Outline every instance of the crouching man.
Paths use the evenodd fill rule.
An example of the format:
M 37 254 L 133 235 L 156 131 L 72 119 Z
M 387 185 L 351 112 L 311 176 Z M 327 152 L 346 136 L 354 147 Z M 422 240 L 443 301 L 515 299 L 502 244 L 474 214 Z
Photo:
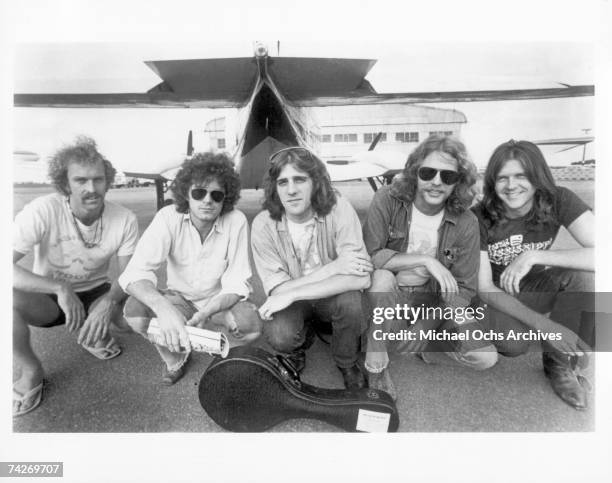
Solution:
M 145 337 L 151 318 L 157 317 L 164 344 L 155 346 L 165 364 L 161 384 L 172 385 L 183 376 L 191 348 L 186 325 L 225 332 L 232 346 L 247 344 L 260 335 L 261 324 L 256 307 L 247 300 L 251 291 L 248 279 L 252 276 L 248 253 L 248 225 L 245 215 L 234 208 L 240 194 L 240 182 L 232 162 L 225 154 L 199 153 L 183 163 L 171 187 L 175 204 L 163 208 L 157 213 L 138 244 L 134 256 L 119 280 L 121 285 L 131 296 L 126 303 L 123 315 L 130 326 Z M 159 289 L 156 271 L 167 262 L 167 289 Z
M 479 219 L 481 234 L 481 258 L 479 280 L 479 297 L 488 304 L 488 318 L 490 329 L 504 337 L 495 343 L 499 352 L 507 356 L 517 356 L 529 351 L 533 334 L 556 334 L 560 339 L 534 343 L 542 351 L 543 368 L 555 392 L 564 402 L 577 409 L 585 409 L 587 405 L 587 390 L 584 377 L 579 374 L 580 368 L 587 365 L 590 346 L 594 344 L 594 216 L 588 206 L 569 189 L 556 186 L 551 172 L 540 149 L 532 142 L 511 140 L 497 147 L 490 159 L 485 172 L 482 202 L 473 209 Z M 579 247 L 565 250 L 550 249 L 562 225 L 566 228 Z M 510 333 L 526 337 L 510 337 Z
M 49 177 L 57 192 L 36 199 L 30 203 L 16 216 L 14 225 L 13 318 L 13 333 L 15 366 L 18 374 L 13 387 L 13 416 L 20 416 L 34 410 L 41 403 L 43 390 L 43 368 L 30 343 L 30 326 L 49 327 L 65 324 L 69 331 L 77 334 L 77 341 L 95 357 L 105 360 L 118 356 L 122 351 L 109 332 L 110 324 L 121 317 L 121 305 L 126 297 L 116 280 L 111 284 L 108 273 L 110 259 L 116 255 L 119 270 L 125 268 L 135 248 L 138 235 L 138 227 L 135 215 L 127 209 L 105 200 L 106 194 L 114 179 L 115 171 L 111 163 L 99 153 L 93 139 L 79 136 L 75 142 L 57 151 L 49 160 Z M 34 250 L 34 263 L 31 271 L 17 264 L 26 254 Z
M 420 337 L 421 329 L 441 329 L 448 332 L 464 332 L 465 342 L 453 344 L 444 352 L 459 363 L 477 369 L 487 369 L 497 362 L 496 348 L 490 344 L 475 342 L 470 335 L 479 328 L 477 317 L 465 317 L 466 311 L 476 293 L 479 264 L 479 234 L 478 221 L 469 208 L 473 198 L 472 188 L 476 178 L 476 168 L 469 159 L 463 144 L 454 138 L 432 135 L 422 143 L 410 154 L 403 172 L 390 186 L 381 188 L 376 194 L 369 210 L 364 228 L 364 240 L 375 268 L 368 297 L 372 309 L 407 305 L 437 315 L 416 320 L 398 319 L 388 320 L 384 327 L 386 333 L 408 330 L 415 333 L 414 341 L 403 345 L 403 351 L 417 352 L 427 363 L 427 351 L 442 347 Z M 388 343 L 374 333 L 381 328 L 373 323 L 368 338 L 366 361 L 370 387 L 387 391 L 395 399 L 396 391 L 388 370 Z M 425 309 L 438 307 L 462 315 L 455 318 L 439 318 L 440 311 Z
M 324 164 L 306 148 L 292 147 L 277 152 L 270 159 L 271 165 L 265 183 L 264 211 L 255 218 L 252 228 L 252 245 L 254 261 L 268 298 L 260 308 L 260 314 L 264 320 L 264 334 L 273 349 L 288 356 L 298 371 L 304 369 L 308 322 L 312 316 L 332 324 L 331 352 L 335 362 L 342 374 L 345 386 L 350 389 L 365 387 L 365 377 L 357 362 L 360 350 L 360 338 L 366 322 L 362 308 L 361 291 L 369 286 L 372 267 L 363 244 L 359 220 L 352 206 L 335 192 Z

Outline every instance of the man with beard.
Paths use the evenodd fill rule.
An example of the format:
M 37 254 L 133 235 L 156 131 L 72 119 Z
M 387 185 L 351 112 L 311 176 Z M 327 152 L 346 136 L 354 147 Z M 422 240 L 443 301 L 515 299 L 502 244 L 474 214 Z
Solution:
M 118 356 L 122 351 L 109 332 L 111 322 L 121 316 L 121 306 L 126 296 L 115 280 L 111 285 L 108 274 L 110 259 L 116 255 L 119 271 L 125 268 L 136 246 L 138 231 L 136 216 L 130 211 L 105 199 L 106 193 L 113 181 L 116 172 L 111 163 L 98 152 L 95 141 L 86 137 L 78 137 L 74 144 L 63 147 L 52 156 L 49 163 L 49 176 L 57 192 L 36 199 L 27 205 L 15 218 L 13 246 L 13 336 L 15 367 L 17 372 L 13 387 L 13 416 L 20 416 L 34 410 L 41 403 L 43 388 L 43 367 L 31 347 L 29 326 L 48 327 L 65 324 L 68 330 L 77 335 L 77 341 L 94 356 L 104 360 Z M 16 263 L 34 249 L 34 263 L 31 271 Z
M 442 351 L 460 364 L 479 370 L 487 369 L 497 362 L 497 352 L 491 344 L 474 342 L 469 335 L 479 329 L 478 318 L 468 312 L 472 299 L 476 295 L 479 264 L 479 232 L 477 219 L 469 209 L 474 196 L 472 188 L 476 180 L 476 169 L 468 156 L 464 144 L 451 137 L 432 135 L 419 145 L 409 156 L 402 175 L 395 180 L 391 186 L 382 188 L 377 192 L 370 206 L 363 230 L 365 243 L 375 269 L 367 296 L 373 309 L 403 305 L 414 307 L 450 309 L 454 318 L 422 317 L 417 320 L 387 320 L 382 328 L 373 323 L 370 329 L 365 363 L 370 387 L 387 391 L 395 400 L 396 391 L 388 370 L 389 360 L 387 349 L 394 344 L 376 337 L 375 330 L 384 330 L 388 333 L 400 333 L 405 329 L 420 335 L 420 329 L 441 329 L 465 334 L 465 341 L 444 348 L 418 338 L 402 346 L 402 351 L 416 352 L 424 362 L 429 362 L 427 351 Z

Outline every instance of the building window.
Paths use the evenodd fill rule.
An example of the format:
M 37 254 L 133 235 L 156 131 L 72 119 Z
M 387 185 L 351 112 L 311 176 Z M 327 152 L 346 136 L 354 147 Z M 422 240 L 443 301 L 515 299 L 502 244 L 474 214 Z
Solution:
M 323 143 L 330 143 L 331 141 L 331 135 L 329 134 L 323 134 L 321 138 Z
M 429 132 L 429 135 L 434 135 L 447 136 L 451 136 L 453 135 L 453 131 L 433 131 Z
M 225 149 L 226 145 L 226 143 L 225 138 L 218 138 L 217 141 L 217 145 L 218 149 Z
M 397 132 L 395 138 L 396 142 L 408 143 L 413 142 L 419 142 L 419 133 L 417 132 Z
M 364 143 L 366 143 L 371 144 L 378 134 L 379 133 L 364 133 Z M 386 133 L 382 133 L 382 135 L 379 141 L 379 142 L 383 142 L 387 140 L 387 135 Z
M 357 134 L 351 134 L 335 134 L 334 137 L 334 142 L 344 143 L 353 142 L 357 142 L 358 140 Z

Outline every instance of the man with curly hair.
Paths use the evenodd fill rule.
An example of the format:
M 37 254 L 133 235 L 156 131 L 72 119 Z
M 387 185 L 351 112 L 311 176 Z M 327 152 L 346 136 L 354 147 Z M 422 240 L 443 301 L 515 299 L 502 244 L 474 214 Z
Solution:
M 372 267 L 363 243 L 360 222 L 351 204 L 333 190 L 329 176 L 323 162 L 305 148 L 291 147 L 277 152 L 270 159 L 271 166 L 264 182 L 265 190 L 264 211 L 255 218 L 252 229 L 252 246 L 254 260 L 268 298 L 260 308 L 266 339 L 273 349 L 288 356 L 299 372 L 304 368 L 307 342 L 308 320 L 313 316 L 332 324 L 331 352 L 335 362 L 341 372 L 346 388 L 362 388 L 366 383 L 364 375 L 358 364 L 361 332 L 366 328 L 361 299 L 361 291 L 369 286 Z
M 77 334 L 77 342 L 99 359 L 110 359 L 120 354 L 121 350 L 109 332 L 110 321 L 118 321 L 121 315 L 120 307 L 126 296 L 115 280 L 111 285 L 108 274 L 110 259 L 116 255 L 119 270 L 125 268 L 136 246 L 138 231 L 136 216 L 127 209 L 105 200 L 105 196 L 114 179 L 115 169 L 98 151 L 94 139 L 79 136 L 75 142 L 60 149 L 49 160 L 49 176 L 57 192 L 36 199 L 30 203 L 16 216 L 14 225 L 13 320 L 14 357 L 19 375 L 13 385 L 13 415 L 19 416 L 33 410 L 41 403 L 43 384 L 43 367 L 31 348 L 29 326 L 48 327 L 65 324 L 69 331 Z M 16 263 L 34 249 L 34 263 L 31 271 Z
M 587 391 L 584 386 L 584 378 L 578 374 L 579 368 L 587 365 L 588 344 L 593 344 L 594 280 L 594 216 L 589 207 L 569 189 L 556 186 L 553 176 L 540 149 L 532 142 L 511 140 L 498 146 L 492 155 L 485 171 L 482 202 L 473 209 L 479 220 L 481 256 L 479 280 L 479 296 L 488 306 L 488 321 L 490 330 L 505 337 L 495 342 L 499 353 L 508 356 L 517 356 L 526 352 L 533 346 L 542 350 L 544 370 L 556 394 L 569 405 L 579 410 L 587 407 Z M 562 225 L 566 228 L 577 244 L 576 248 L 561 250 L 550 249 Z M 510 338 L 509 333 L 531 336 L 530 334 L 559 334 L 558 340 L 530 343 L 531 337 Z
M 372 320 L 368 337 L 368 348 L 365 362 L 370 386 L 387 392 L 396 398 L 397 394 L 388 370 L 389 359 L 387 350 L 394 345 L 393 339 L 401 341 L 394 349 L 418 353 L 422 360 L 428 362 L 427 351 L 442 351 L 458 362 L 476 369 L 487 369 L 497 362 L 497 353 L 490 343 L 470 343 L 469 335 L 478 325 L 478 316 L 467 309 L 476 293 L 479 264 L 479 238 L 478 221 L 469 208 L 473 198 L 472 188 L 476 179 L 476 168 L 469 159 L 463 143 L 451 137 L 431 135 L 410 154 L 402 174 L 392 184 L 377 191 L 368 212 L 363 229 L 365 243 L 375 268 L 368 296 L 372 311 L 381 312 L 382 308 L 410 306 L 421 311 L 408 316 Z M 447 333 L 462 333 L 466 336 L 449 337 L 448 344 L 438 345 L 421 336 L 421 329 L 442 329 Z M 405 331 L 413 332 L 415 340 L 398 337 Z M 425 310 L 438 307 L 443 310 Z
M 234 207 L 240 196 L 240 181 L 232 162 L 225 154 L 199 153 L 184 161 L 171 186 L 175 204 L 161 208 L 143 234 L 130 263 L 119 279 L 121 285 L 131 296 L 125 304 L 124 315 L 130 327 L 146 337 L 151 318 L 157 317 L 164 344 L 155 345 L 165 365 L 161 384 L 172 385 L 184 375 L 191 347 L 186 325 L 225 331 L 231 345 L 241 345 L 255 340 L 260 334 L 261 324 L 256 307 L 247 300 L 251 292 L 249 281 L 251 274 L 248 251 L 248 226 L 246 216 Z M 167 289 L 159 289 L 156 272 L 165 262 L 167 266 Z

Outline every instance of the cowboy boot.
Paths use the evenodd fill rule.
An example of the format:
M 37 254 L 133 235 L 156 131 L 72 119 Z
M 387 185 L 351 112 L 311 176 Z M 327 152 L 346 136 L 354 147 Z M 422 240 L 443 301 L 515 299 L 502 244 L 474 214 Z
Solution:
M 566 403 L 578 410 L 584 410 L 587 406 L 587 390 L 583 387 L 582 376 L 578 376 L 575 370 L 577 358 L 555 352 L 542 352 L 544 373 L 550 380 L 554 392 Z

